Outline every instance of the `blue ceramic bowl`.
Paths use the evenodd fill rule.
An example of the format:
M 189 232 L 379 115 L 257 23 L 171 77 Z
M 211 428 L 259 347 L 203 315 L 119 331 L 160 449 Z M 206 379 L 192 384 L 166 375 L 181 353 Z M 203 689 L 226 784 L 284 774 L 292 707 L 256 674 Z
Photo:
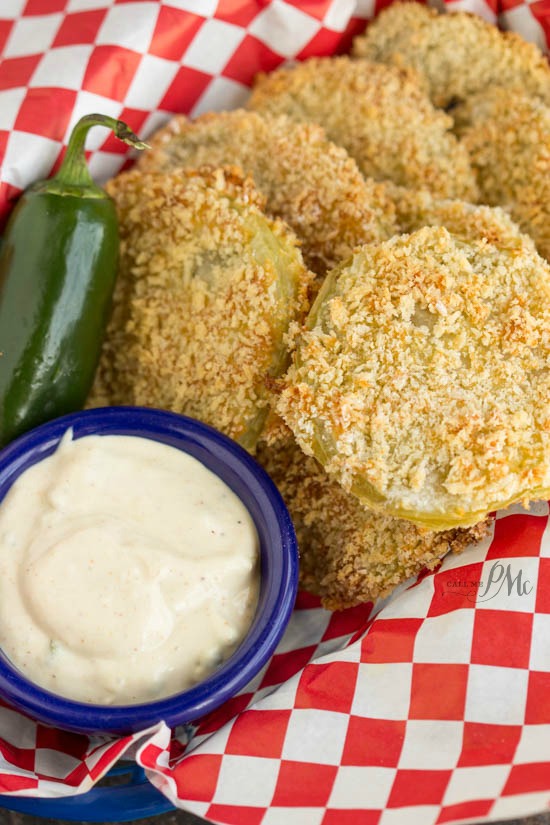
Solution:
M 238 692 L 256 675 L 271 656 L 287 625 L 296 596 L 298 573 L 296 538 L 288 512 L 274 484 L 262 468 L 237 444 L 217 431 L 195 420 L 164 411 L 137 407 L 112 407 L 79 412 L 56 419 L 25 434 L 0 452 L 0 502 L 20 474 L 27 468 L 53 453 L 66 430 L 72 426 L 75 439 L 90 435 L 128 435 L 148 438 L 177 448 L 196 458 L 223 480 L 244 503 L 253 518 L 260 539 L 261 581 L 259 599 L 255 617 L 247 635 L 236 651 L 215 672 L 193 687 L 173 696 L 149 703 L 120 706 L 101 706 L 72 701 L 40 687 L 23 676 L 0 651 L 0 694 L 14 706 L 38 720 L 65 729 L 86 733 L 125 733 L 142 730 L 162 720 L 171 727 L 192 722 L 219 706 Z

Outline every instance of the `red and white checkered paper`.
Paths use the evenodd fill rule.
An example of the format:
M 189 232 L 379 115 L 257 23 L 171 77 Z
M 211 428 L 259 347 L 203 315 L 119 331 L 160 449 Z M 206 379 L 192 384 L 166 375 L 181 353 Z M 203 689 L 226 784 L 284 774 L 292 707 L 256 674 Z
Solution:
M 82 737 L 42 726 L 0 703 L 0 793 L 47 797 L 85 793 L 122 756 L 135 758 L 153 783 L 177 805 L 215 822 L 247 825 L 423 825 L 470 820 L 489 821 L 541 812 L 550 805 L 550 537 L 547 503 L 526 512 L 517 507 L 499 515 L 490 538 L 398 591 L 375 612 L 370 604 L 331 615 L 313 597 L 301 593 L 285 637 L 269 664 L 245 691 L 191 729 L 172 732 L 163 724 L 140 734 L 118 739 Z M 240 105 L 257 70 L 271 70 L 286 60 L 347 50 L 352 38 L 388 0 L 139 0 L 0 0 L 0 218 L 5 218 L 20 191 L 58 166 L 74 122 L 85 113 L 100 111 L 124 120 L 144 138 L 176 112 L 197 113 Z M 550 41 L 550 0 L 450 0 L 448 8 L 465 8 L 519 32 L 546 50 Z M 89 139 L 91 169 L 100 181 L 117 172 L 125 161 L 126 147 L 96 128 Z

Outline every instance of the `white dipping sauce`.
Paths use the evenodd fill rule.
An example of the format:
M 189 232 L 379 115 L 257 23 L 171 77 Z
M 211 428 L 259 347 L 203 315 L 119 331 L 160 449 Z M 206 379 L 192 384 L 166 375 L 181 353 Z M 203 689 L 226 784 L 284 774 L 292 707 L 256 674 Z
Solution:
M 23 472 L 0 505 L 0 647 L 27 678 L 59 694 L 83 702 L 111 705 L 145 702 L 174 694 L 202 679 L 235 649 L 250 627 L 257 602 L 259 585 L 259 543 L 254 523 L 247 509 L 227 485 L 194 458 L 174 448 L 143 438 L 127 436 L 89 436 L 73 441 L 69 430 L 54 454 Z

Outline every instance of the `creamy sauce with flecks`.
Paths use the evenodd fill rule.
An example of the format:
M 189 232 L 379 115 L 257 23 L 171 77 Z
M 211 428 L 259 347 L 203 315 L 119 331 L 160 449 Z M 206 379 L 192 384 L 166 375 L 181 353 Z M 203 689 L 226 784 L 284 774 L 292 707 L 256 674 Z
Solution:
M 176 449 L 151 440 L 129 436 L 87 436 L 73 441 L 69 430 L 54 454 L 23 472 L 0 505 L 0 647 L 23 674 L 43 687 L 78 701 L 110 705 L 144 702 L 171 695 L 196 683 L 232 653 L 249 629 L 257 603 L 259 582 L 258 537 L 250 513 L 230 488 L 196 459 Z

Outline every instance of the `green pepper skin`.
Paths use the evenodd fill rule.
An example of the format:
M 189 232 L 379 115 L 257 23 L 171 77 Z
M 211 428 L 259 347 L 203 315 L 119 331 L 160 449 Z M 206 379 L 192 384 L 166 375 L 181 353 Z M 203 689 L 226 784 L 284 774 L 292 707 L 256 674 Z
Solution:
M 119 239 L 115 204 L 90 176 L 84 151 L 87 132 L 96 125 L 111 129 L 117 138 L 139 150 L 147 147 L 123 122 L 102 114 L 89 114 L 81 118 L 73 128 L 61 167 L 53 178 L 36 183 L 24 193 L 9 219 L 0 253 L 0 448 L 27 430 L 53 418 L 80 409 L 84 404 L 92 384 L 99 357 L 117 271 Z
M 20 198 L 8 225 L 0 257 L 0 445 L 4 445 L 23 432 L 52 418 L 82 408 L 92 384 L 98 361 L 116 275 L 118 252 L 118 226 L 114 204 L 109 198 L 66 195 L 31 189 Z

